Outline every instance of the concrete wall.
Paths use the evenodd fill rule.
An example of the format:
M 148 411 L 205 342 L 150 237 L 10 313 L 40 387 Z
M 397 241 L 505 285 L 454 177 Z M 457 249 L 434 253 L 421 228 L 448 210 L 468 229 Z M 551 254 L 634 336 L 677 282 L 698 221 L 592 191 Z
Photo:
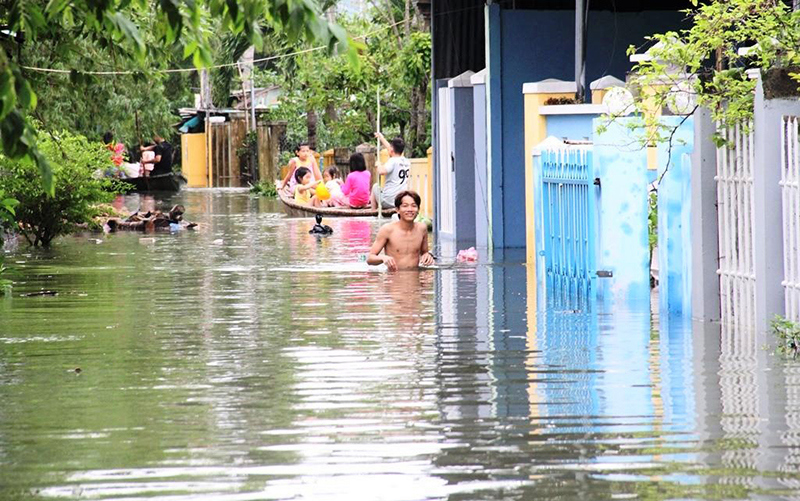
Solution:
M 458 249 L 475 246 L 475 220 L 476 214 L 473 97 L 473 90 L 469 78 L 472 72 L 468 73 L 448 81 L 448 86 L 439 89 L 440 105 L 439 141 L 437 145 L 438 171 L 436 189 L 437 208 L 436 212 L 438 223 L 435 228 L 437 241 L 453 240 Z
M 593 133 L 593 120 L 598 115 L 592 114 L 590 115 L 551 115 L 547 116 L 547 136 L 554 136 L 560 139 L 583 140 L 590 140 Z
M 548 78 L 573 79 L 574 12 L 567 11 L 502 10 L 498 4 L 488 6 L 487 25 L 487 53 L 489 109 L 489 172 L 492 190 L 492 228 L 493 244 L 497 247 L 525 247 L 525 227 L 520 221 L 525 202 L 524 171 L 525 166 L 522 85 L 526 82 L 533 82 Z M 684 15 L 678 12 L 651 11 L 642 13 L 589 12 L 587 82 L 609 73 L 622 79 L 631 66 L 624 51 L 631 44 L 642 45 L 644 36 L 677 28 Z
M 487 160 L 487 132 L 486 127 L 487 123 L 486 108 L 486 83 L 473 85 L 473 92 L 474 122 L 473 121 L 474 134 L 475 180 L 475 241 L 478 248 L 490 248 L 489 202 L 488 193 Z
M 693 150 L 694 126 L 692 118 L 674 117 L 662 117 L 662 123 L 670 128 L 677 127 L 671 144 L 664 142 L 658 145 L 658 161 L 660 182 L 658 186 L 658 250 L 660 315 L 691 317 L 692 291 L 691 225 L 692 200 L 691 195 L 692 176 L 691 155 Z
M 455 175 L 455 209 L 456 241 L 459 248 L 475 246 L 475 220 L 476 216 L 475 181 L 475 172 L 473 94 L 472 86 L 451 87 L 454 118 L 453 151 Z
M 598 246 L 597 269 L 613 273 L 611 278 L 597 278 L 598 299 L 607 304 L 619 303 L 648 305 L 650 295 L 649 272 L 649 250 L 647 220 L 648 211 L 647 192 L 648 180 L 646 151 L 642 149 L 631 151 L 629 144 L 630 140 L 626 122 L 633 119 L 623 118 L 611 123 L 603 134 L 594 134 L 594 158 L 595 174 L 601 181 L 597 206 L 599 215 L 597 242 Z

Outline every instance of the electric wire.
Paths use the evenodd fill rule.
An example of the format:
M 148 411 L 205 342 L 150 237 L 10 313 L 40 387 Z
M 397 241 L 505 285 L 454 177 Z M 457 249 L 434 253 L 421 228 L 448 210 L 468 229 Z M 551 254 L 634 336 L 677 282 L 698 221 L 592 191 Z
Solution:
M 243 62 L 224 63 L 200 68 L 193 67 L 189 68 L 179 68 L 159 69 L 153 70 L 149 73 L 161 73 L 165 74 L 174 73 L 186 73 L 201 70 L 210 70 L 228 67 L 253 65 L 259 63 L 276 60 L 321 50 L 327 49 L 327 46 L 319 46 L 284 54 L 255 59 L 253 61 Z M 130 75 L 143 73 L 142 70 L 89 71 L 73 69 L 67 69 L 45 68 L 21 65 L 20 67 L 26 70 L 45 73 L 68 74 L 75 73 L 87 75 L 103 76 Z M 353 40 L 364 40 L 371 36 L 403 23 L 403 21 L 399 21 L 377 29 L 365 34 L 353 38 Z

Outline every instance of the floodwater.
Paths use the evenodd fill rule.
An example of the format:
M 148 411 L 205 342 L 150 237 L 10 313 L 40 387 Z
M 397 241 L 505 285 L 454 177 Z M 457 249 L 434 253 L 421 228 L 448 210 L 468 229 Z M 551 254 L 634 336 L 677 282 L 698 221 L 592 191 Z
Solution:
M 800 362 L 781 360 L 761 347 L 768 340 L 746 332 L 654 319 L 646 309 L 617 306 L 604 313 L 554 308 L 536 314 L 527 269 L 516 255 L 494 255 L 494 263 L 397 274 L 369 271 L 359 262 L 379 224 L 374 220 L 327 220 L 336 233 L 322 240 L 307 234 L 314 221 L 285 218 L 273 202 L 230 191 L 188 191 L 162 203 L 184 202 L 188 219 L 201 223 L 199 231 L 158 234 L 83 235 L 64 238 L 50 251 L 15 250 L 6 257 L 15 283 L 12 296 L 0 299 L 0 499 L 318 500 L 747 499 L 795 499 L 800 496 Z M 134 195 L 125 202 L 133 208 L 141 201 Z M 58 295 L 28 295 L 49 290 Z M 445 264 L 453 252 L 443 249 Z

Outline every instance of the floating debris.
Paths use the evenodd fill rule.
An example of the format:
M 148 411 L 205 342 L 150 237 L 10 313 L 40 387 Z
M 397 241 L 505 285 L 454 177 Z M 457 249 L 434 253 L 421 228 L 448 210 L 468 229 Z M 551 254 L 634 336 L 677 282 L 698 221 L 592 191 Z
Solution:
M 41 291 L 26 293 L 24 293 L 19 296 L 23 297 L 27 297 L 48 296 L 54 296 L 58 295 L 58 291 L 47 290 L 43 290 Z
M 105 223 L 109 232 L 122 231 L 141 231 L 150 232 L 158 230 L 174 231 L 177 229 L 192 229 L 197 227 L 197 223 L 187 222 L 183 220 L 183 215 L 186 209 L 181 205 L 174 205 L 169 212 L 155 211 L 149 211 L 143 214 L 137 212 L 124 219 L 111 217 Z

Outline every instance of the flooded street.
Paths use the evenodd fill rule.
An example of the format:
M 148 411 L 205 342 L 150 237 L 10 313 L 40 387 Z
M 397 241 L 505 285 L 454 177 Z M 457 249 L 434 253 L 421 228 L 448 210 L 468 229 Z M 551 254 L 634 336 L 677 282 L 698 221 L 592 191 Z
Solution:
M 360 262 L 380 224 L 377 220 L 326 220 L 335 234 L 321 239 L 308 234 L 313 219 L 286 219 L 277 203 L 236 192 L 189 190 L 162 203 L 184 203 L 188 220 L 200 223 L 199 230 L 152 234 L 83 235 L 63 238 L 49 252 L 20 247 L 7 256 L 14 293 L 0 302 L 0 499 L 320 500 L 629 499 L 786 499 L 800 497 L 800 362 L 778 358 L 762 348 L 769 340 L 751 333 L 652 317 L 648 310 L 620 307 L 598 312 L 554 308 L 536 313 L 522 254 L 494 254 L 492 263 L 395 274 L 370 271 Z M 130 209 L 140 204 L 135 194 L 125 200 Z M 452 261 L 452 253 L 440 250 L 444 262 Z M 28 296 L 44 289 L 58 295 Z

